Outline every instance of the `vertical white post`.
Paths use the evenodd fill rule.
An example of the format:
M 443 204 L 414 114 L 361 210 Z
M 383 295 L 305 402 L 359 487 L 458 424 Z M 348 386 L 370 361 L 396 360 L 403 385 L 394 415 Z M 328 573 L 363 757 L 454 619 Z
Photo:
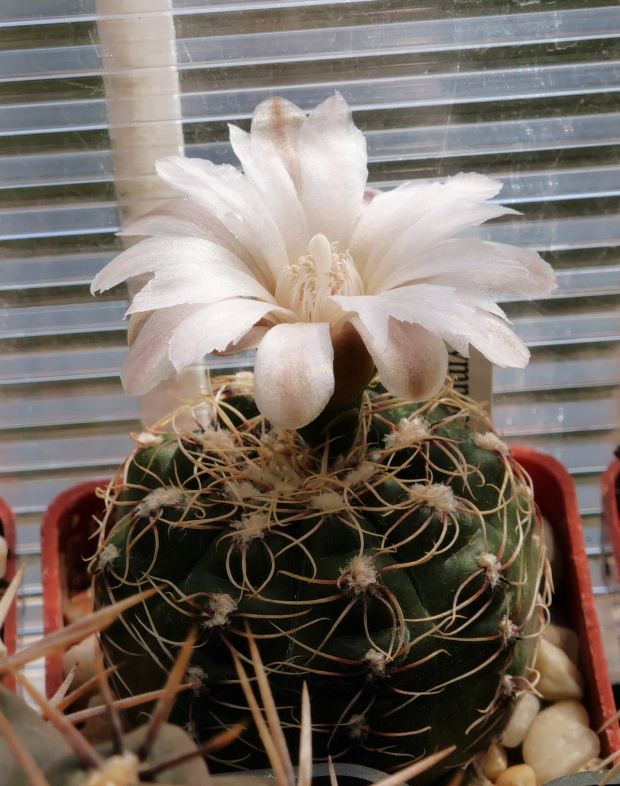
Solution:
M 98 32 L 106 97 L 106 103 L 121 224 L 125 226 L 151 209 L 175 197 L 175 193 L 155 175 L 155 163 L 160 157 L 183 153 L 184 145 L 174 23 L 171 0 L 96 0 Z M 141 398 L 142 418 L 150 425 L 177 407 L 180 401 L 197 398 L 204 389 L 204 369 L 196 366 L 187 369 L 178 379 L 162 384 Z M 129 293 L 132 297 L 146 282 L 143 277 L 129 282 Z M 134 320 L 130 325 L 130 339 L 139 327 Z

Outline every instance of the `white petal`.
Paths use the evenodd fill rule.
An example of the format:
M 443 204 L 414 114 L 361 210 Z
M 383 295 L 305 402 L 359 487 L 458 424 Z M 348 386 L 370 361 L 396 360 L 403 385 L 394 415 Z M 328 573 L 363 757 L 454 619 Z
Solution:
M 172 237 L 161 238 L 157 237 L 144 240 L 121 253 L 98 273 L 91 286 L 91 292 L 104 291 L 130 278 L 172 266 L 178 266 L 180 262 L 204 266 L 205 272 L 210 264 L 224 265 L 236 270 L 252 273 L 243 262 L 230 251 L 209 241 L 200 238 Z
M 250 275 L 240 270 L 224 265 L 214 264 L 209 261 L 198 264 L 185 264 L 169 266 L 156 271 L 154 276 L 134 297 L 127 314 L 191 303 L 207 304 L 233 297 L 250 297 L 275 304 L 273 296 Z
M 275 313 L 287 319 L 295 316 L 268 303 L 239 298 L 218 302 L 203 308 L 191 315 L 176 327 L 169 344 L 169 356 L 176 370 L 180 372 L 187 366 L 202 358 L 205 354 L 215 352 L 228 353 L 232 345 L 239 344 L 259 320 L 263 319 L 268 313 Z M 248 343 L 244 342 L 243 349 L 250 348 Z M 236 351 L 242 351 L 238 346 Z
M 299 428 L 311 422 L 323 411 L 334 390 L 333 361 L 333 348 L 330 335 L 330 326 L 326 323 L 279 324 L 269 330 L 258 347 L 254 373 L 256 402 L 259 409 L 268 420 L 284 428 L 291 429 Z
M 188 199 L 178 198 L 160 207 L 156 208 L 135 221 L 117 234 L 121 236 L 149 236 L 196 237 L 209 240 L 230 250 L 248 264 L 253 265 L 248 251 L 224 225 L 221 221 Z
M 177 372 L 169 357 L 169 346 L 172 335 L 182 321 L 190 317 L 205 306 L 191 305 L 157 311 L 148 318 L 135 339 L 121 372 L 121 380 L 126 391 L 131 395 L 143 395 L 162 381 L 175 377 Z
M 206 211 L 219 220 L 239 241 L 246 248 L 261 268 L 266 281 L 272 279 L 273 273 L 287 263 L 286 249 L 278 228 L 255 188 L 235 167 L 228 165 L 216 165 L 209 161 L 173 156 L 157 161 L 157 173 L 168 183 L 192 199 Z
M 389 391 L 398 396 L 411 401 L 422 401 L 435 395 L 441 388 L 444 383 L 448 369 L 448 354 L 443 340 L 416 324 L 402 323 L 390 317 L 389 322 L 389 340 L 386 348 L 380 343 L 361 320 L 354 318 L 351 323 L 357 328 L 375 363 L 382 382 Z
M 307 218 L 309 237 L 322 233 L 332 242 L 339 242 L 342 252 L 348 248 L 352 230 L 361 208 L 367 176 L 367 166 L 366 143 L 362 133 L 353 123 L 350 109 L 341 95 L 337 93 L 316 108 L 301 129 L 299 143 L 299 157 L 301 172 L 301 195 Z
M 256 145 L 256 150 L 263 148 L 266 154 L 278 156 L 282 161 L 297 191 L 301 191 L 301 185 L 299 161 L 299 137 L 301 129 L 306 120 L 306 115 L 299 107 L 287 100 L 279 97 L 273 97 L 262 102 L 254 111 L 251 126 L 252 146 Z
M 546 298 L 556 285 L 555 277 L 550 266 L 533 250 L 507 245 L 486 242 L 476 238 L 449 240 L 415 258 L 412 264 L 404 264 L 381 282 L 379 291 L 385 291 L 417 282 L 422 282 L 470 288 L 479 287 L 481 291 L 531 298 Z
M 474 346 L 493 362 L 501 366 L 524 367 L 529 356 L 527 348 L 506 323 L 504 313 L 491 297 L 480 293 L 451 287 L 420 284 L 389 291 L 376 296 L 361 296 L 355 297 L 333 296 L 329 299 L 336 303 L 345 314 L 358 315 L 367 333 L 371 335 L 377 347 L 387 349 L 389 338 L 387 325 L 390 317 L 402 322 L 417 324 L 444 340 L 463 355 L 468 356 L 470 344 Z
M 306 253 L 307 241 L 306 219 L 294 184 L 281 158 L 272 152 L 270 147 L 262 146 L 260 140 L 231 125 L 230 130 L 230 139 L 235 153 L 241 162 L 246 178 L 250 180 L 274 220 L 285 243 L 288 259 L 297 260 L 302 254 Z
M 362 213 L 351 243 L 351 252 L 359 268 L 364 271 L 368 291 L 375 291 L 379 282 L 397 268 L 461 230 L 478 225 L 491 218 L 516 212 L 498 205 L 488 205 L 483 201 L 498 192 L 501 186 L 498 182 L 477 174 L 462 174 L 448 179 L 445 183 L 407 183 L 391 192 L 377 195 Z

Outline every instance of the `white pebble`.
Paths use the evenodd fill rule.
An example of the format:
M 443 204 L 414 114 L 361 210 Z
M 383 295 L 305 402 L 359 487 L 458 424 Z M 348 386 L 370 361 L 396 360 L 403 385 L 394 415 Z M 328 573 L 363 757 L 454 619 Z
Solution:
M 501 773 L 495 782 L 495 786 L 536 786 L 536 776 L 534 770 L 529 766 L 525 764 L 520 764 L 511 766 Z
M 0 536 L 0 579 L 5 578 L 7 569 L 8 551 L 8 543 L 4 537 Z
M 540 710 L 540 701 L 534 693 L 524 693 L 518 700 L 515 710 L 504 732 L 502 741 L 505 747 L 510 748 L 516 747 L 522 743 L 529 728 Z
M 535 668 L 540 674 L 540 679 L 536 686 L 543 699 L 550 701 L 558 701 L 568 699 L 581 699 L 583 695 L 583 680 L 577 668 L 565 652 L 545 639 L 541 638 L 535 663 Z
M 72 646 L 63 654 L 62 659 L 63 674 L 66 676 L 71 670 L 77 663 L 77 669 L 69 690 L 74 690 L 95 676 L 96 672 L 96 655 L 97 639 L 95 635 L 91 635 L 86 638 L 77 644 Z
M 485 753 L 480 760 L 480 768 L 485 777 L 494 782 L 501 773 L 508 768 L 507 753 L 501 744 L 493 743 Z
M 543 631 L 543 638 L 561 649 L 566 653 L 573 663 L 577 664 L 579 657 L 579 638 L 576 632 L 567 627 L 555 624 L 551 624 Z
M 593 758 L 598 756 L 600 751 L 600 742 L 596 733 L 589 728 L 589 719 L 585 707 L 577 701 L 570 700 L 559 702 L 539 712 L 526 735 L 522 749 L 524 762 L 534 769 L 538 786 L 556 778 L 579 771 Z

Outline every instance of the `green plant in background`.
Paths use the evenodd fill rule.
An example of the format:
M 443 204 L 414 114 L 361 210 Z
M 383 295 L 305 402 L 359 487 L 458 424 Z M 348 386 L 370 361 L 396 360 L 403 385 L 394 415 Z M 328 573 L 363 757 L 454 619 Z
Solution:
M 545 603 L 544 554 L 528 481 L 478 405 L 445 386 L 449 346 L 467 356 L 471 344 L 496 364 L 524 366 L 529 354 L 492 298 L 495 291 L 540 298 L 554 286 L 553 273 L 535 252 L 453 234 L 511 211 L 488 202 L 501 186 L 479 175 L 459 175 L 443 183 L 410 183 L 385 194 L 366 189 L 366 147 L 343 99 L 335 94 L 309 116 L 283 99 L 270 99 L 256 110 L 250 135 L 232 127 L 231 140 L 245 171 L 174 157 L 160 162 L 159 173 L 186 197 L 137 221 L 128 232 L 154 236 L 124 252 L 98 275 L 92 289 L 106 289 L 133 275 L 155 274 L 132 301 L 131 350 L 122 375 L 128 391 L 140 394 L 208 352 L 235 353 L 257 346 L 255 373 L 216 381 L 194 410 L 196 430 L 175 429 L 175 415 L 138 439 L 139 446 L 108 491 L 110 532 L 94 563 L 97 600 L 102 605 L 155 585 L 159 593 L 124 615 L 103 639 L 121 693 L 143 692 L 164 682 L 190 627 L 200 631 L 187 673 L 202 689 L 179 697 L 171 717 L 202 738 L 239 720 L 247 710 L 233 658 L 249 658 L 248 636 L 256 639 L 287 734 L 298 735 L 300 686 L 307 681 L 315 708 L 315 753 L 392 770 L 454 743 L 458 749 L 439 767 L 461 765 L 485 748 L 507 722 L 518 691 L 525 688 Z M 222 767 L 259 768 L 267 763 L 261 747 L 249 738 L 230 748 Z

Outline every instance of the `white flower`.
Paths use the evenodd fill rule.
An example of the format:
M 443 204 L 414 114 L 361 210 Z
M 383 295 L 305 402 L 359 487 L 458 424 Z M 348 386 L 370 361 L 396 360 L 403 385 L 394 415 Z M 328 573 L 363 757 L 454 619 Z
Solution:
M 339 390 L 339 375 L 362 389 L 376 366 L 385 386 L 398 396 L 418 401 L 434 395 L 444 383 L 448 358 L 445 342 L 467 357 L 470 343 L 497 365 L 525 367 L 529 351 L 508 326 L 492 295 L 498 292 L 525 297 L 545 297 L 556 283 L 551 269 L 534 251 L 470 238 L 454 239 L 452 235 L 514 210 L 486 203 L 502 188 L 498 182 L 477 174 L 459 174 L 443 183 L 409 182 L 387 193 L 372 194 L 367 188 L 366 145 L 343 98 L 337 93 L 307 115 L 285 99 L 272 98 L 257 106 L 250 134 L 231 126 L 231 144 L 244 169 L 174 156 L 159 161 L 158 174 L 186 198 L 156 210 L 134 223 L 125 234 L 153 236 L 123 252 L 94 279 L 92 291 L 108 290 L 127 278 L 153 272 L 154 276 L 135 297 L 127 313 L 151 312 L 135 339 L 121 377 L 128 392 L 140 395 L 210 352 L 231 354 L 256 347 L 255 390 L 257 405 L 267 418 L 285 428 L 299 428 L 317 417 Z

